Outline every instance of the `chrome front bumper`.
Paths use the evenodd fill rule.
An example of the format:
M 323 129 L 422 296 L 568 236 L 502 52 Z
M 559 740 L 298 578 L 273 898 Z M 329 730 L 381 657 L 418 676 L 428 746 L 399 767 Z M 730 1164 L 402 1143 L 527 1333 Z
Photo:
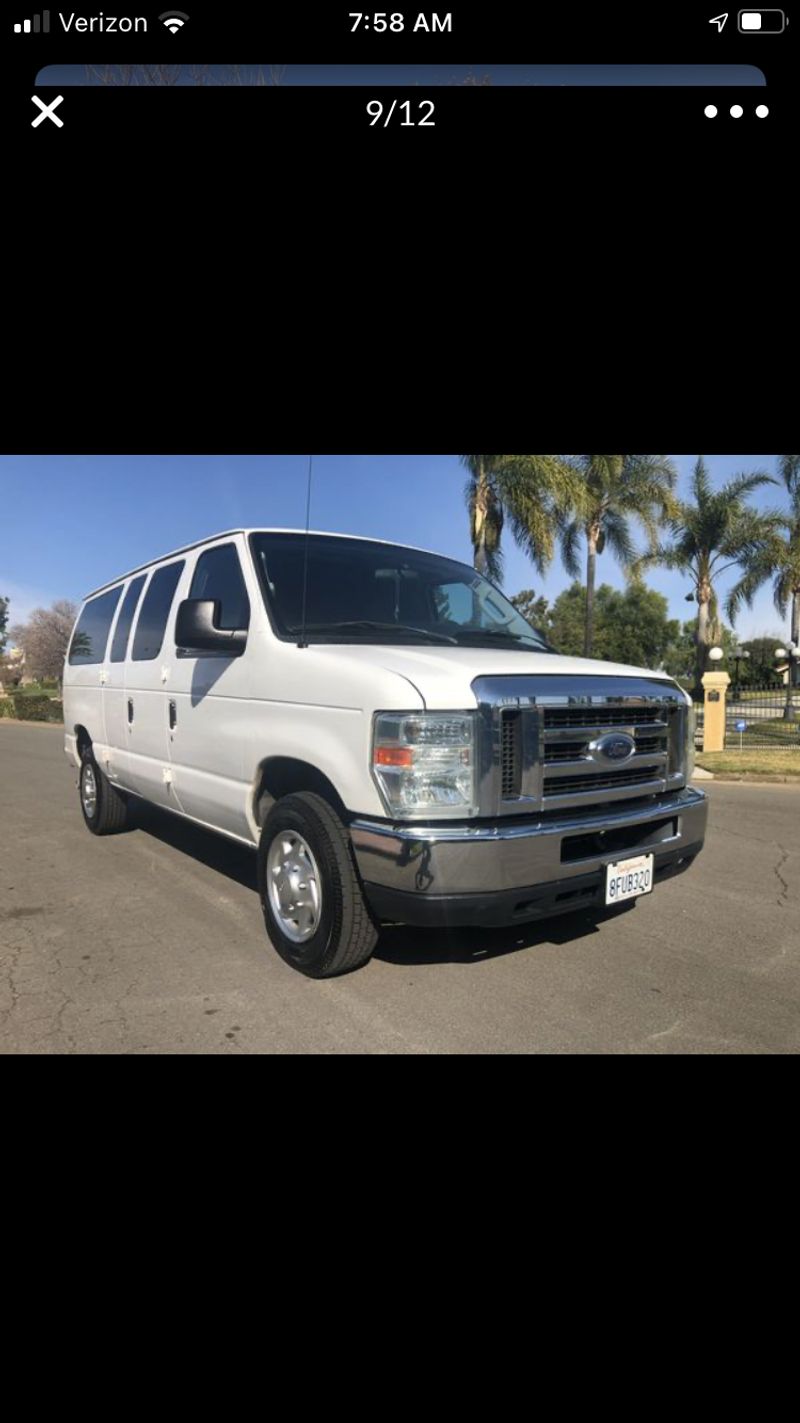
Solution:
M 542 885 L 555 890 L 569 881 L 593 883 L 607 864 L 635 855 L 654 852 L 657 878 L 659 867 L 683 868 L 682 850 L 687 852 L 686 862 L 702 848 L 707 820 L 707 797 L 692 787 L 661 796 L 643 807 L 598 807 L 551 818 L 538 817 L 459 826 L 406 826 L 357 818 L 349 826 L 355 855 L 366 893 L 380 913 L 392 906 L 399 919 L 418 902 L 434 900 L 458 909 L 458 922 L 469 922 L 470 900 L 476 909 L 494 896 L 508 902 L 510 920 L 520 914 L 511 912 L 517 894 Z M 412 913 L 407 921 L 429 922 L 429 915 Z M 567 902 L 566 893 L 550 896 Z

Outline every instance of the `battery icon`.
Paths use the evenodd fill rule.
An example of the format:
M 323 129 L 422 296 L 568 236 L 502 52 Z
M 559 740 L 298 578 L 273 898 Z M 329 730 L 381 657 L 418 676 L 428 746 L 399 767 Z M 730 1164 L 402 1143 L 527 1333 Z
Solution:
M 786 15 L 781 9 L 761 9 L 759 10 L 743 10 L 738 13 L 738 28 L 741 33 L 752 34 L 773 34 L 782 33 L 786 25 Z

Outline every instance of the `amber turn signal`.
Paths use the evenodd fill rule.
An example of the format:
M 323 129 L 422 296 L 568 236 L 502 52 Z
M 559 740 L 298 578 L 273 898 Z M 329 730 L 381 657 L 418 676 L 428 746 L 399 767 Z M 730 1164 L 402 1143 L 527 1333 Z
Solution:
M 405 747 L 396 747 L 380 746 L 375 749 L 375 765 L 409 767 L 413 765 L 413 752 L 411 748 Z

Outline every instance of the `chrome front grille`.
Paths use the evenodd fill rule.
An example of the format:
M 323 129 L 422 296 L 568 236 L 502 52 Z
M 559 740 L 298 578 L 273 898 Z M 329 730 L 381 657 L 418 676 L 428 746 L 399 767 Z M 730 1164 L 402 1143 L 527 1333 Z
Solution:
M 682 693 L 670 683 L 658 679 L 554 676 L 479 679 L 473 684 L 481 715 L 481 780 L 480 813 L 507 815 L 590 806 L 663 793 L 684 785 L 683 762 L 687 708 Z M 604 735 L 616 733 L 631 737 L 633 753 L 616 764 L 596 744 Z
M 647 785 L 651 780 L 661 780 L 656 768 L 651 765 L 646 768 L 638 768 L 606 775 L 590 773 L 573 776 L 563 780 L 549 783 L 545 781 L 545 800 L 553 796 L 563 797 L 576 792 L 605 790 L 633 786 L 641 787 Z
M 574 761 L 582 757 L 590 740 L 598 733 L 593 729 L 579 739 L 571 737 L 569 741 L 548 741 L 545 731 L 544 756 L 545 768 L 554 763 Z M 637 753 L 662 751 L 664 747 L 668 728 L 665 723 L 663 733 L 658 735 L 635 736 Z
M 545 708 L 543 718 L 543 806 L 562 808 L 569 802 L 590 795 L 595 801 L 601 792 L 622 792 L 626 794 L 654 794 L 667 789 L 666 774 L 669 757 L 670 723 L 662 707 L 644 704 L 636 706 L 603 705 L 595 710 L 569 707 Z M 636 745 L 631 759 L 618 768 L 593 757 L 590 747 L 597 739 L 614 730 L 630 736 Z
M 544 729 L 558 729 L 578 727 L 588 727 L 595 728 L 598 723 L 598 715 L 596 710 L 570 707 L 560 708 L 544 707 Z M 658 706 L 641 706 L 633 710 L 626 707 L 607 706 L 603 709 L 602 722 L 609 727 L 629 724 L 632 719 L 639 725 L 660 721 L 662 713 Z
M 503 797 L 507 798 L 519 795 L 520 779 L 520 721 L 521 713 L 517 711 L 506 711 L 502 715 L 501 750 L 501 788 Z

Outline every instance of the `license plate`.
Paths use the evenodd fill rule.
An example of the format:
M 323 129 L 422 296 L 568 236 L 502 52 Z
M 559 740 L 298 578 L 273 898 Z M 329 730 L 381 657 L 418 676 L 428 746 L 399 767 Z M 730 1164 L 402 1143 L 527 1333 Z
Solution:
M 606 904 L 611 905 L 652 892 L 654 856 L 650 854 L 627 859 L 607 867 L 606 892 Z

